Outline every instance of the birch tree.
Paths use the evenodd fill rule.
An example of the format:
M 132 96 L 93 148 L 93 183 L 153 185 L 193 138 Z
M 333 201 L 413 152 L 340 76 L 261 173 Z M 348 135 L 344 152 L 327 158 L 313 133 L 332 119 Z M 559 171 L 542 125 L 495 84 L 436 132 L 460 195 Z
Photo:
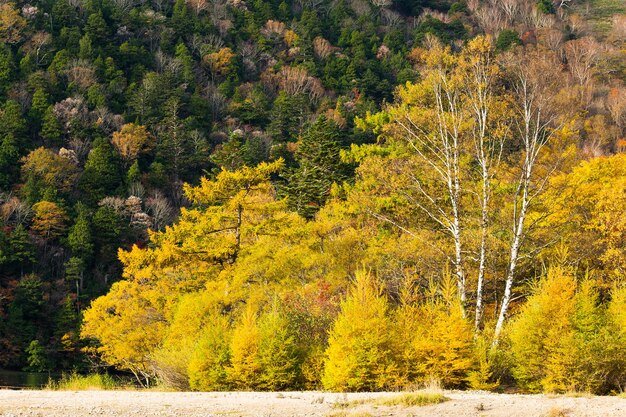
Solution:
M 490 205 L 492 190 L 491 184 L 499 168 L 503 150 L 504 142 L 509 133 L 508 111 L 502 99 L 496 95 L 494 85 L 500 72 L 493 56 L 493 45 L 489 38 L 478 37 L 471 41 L 461 57 L 460 66 L 465 78 L 463 92 L 472 125 L 469 135 L 473 146 L 473 156 L 479 168 L 479 191 L 477 195 L 480 208 L 480 231 L 478 251 L 478 266 L 476 284 L 475 317 L 475 331 L 479 330 L 484 310 L 483 294 L 487 260 L 487 242 L 490 223 Z
M 459 297 L 464 310 L 467 302 L 466 279 L 463 245 L 461 234 L 462 227 L 461 202 L 463 192 L 461 158 L 462 149 L 465 144 L 463 132 L 467 124 L 467 115 L 463 108 L 461 93 L 462 78 L 456 70 L 458 60 L 449 49 L 436 45 L 432 50 L 422 52 L 422 60 L 425 66 L 422 81 L 417 85 L 401 90 L 400 97 L 404 103 L 392 109 L 390 113 L 396 127 L 396 132 L 431 173 L 433 177 L 426 180 L 418 175 L 411 175 L 415 196 L 406 194 L 414 205 L 451 237 L 454 248 L 451 258 L 457 283 Z M 426 182 L 435 182 L 434 188 Z
M 554 137 L 557 130 L 560 126 L 554 107 L 555 96 L 558 91 L 558 78 L 560 74 L 553 69 L 552 61 L 542 56 L 545 52 L 525 50 L 509 57 L 508 67 L 512 76 L 512 89 L 515 96 L 516 128 L 521 150 L 521 159 L 519 163 L 519 175 L 513 197 L 513 211 L 511 227 L 512 236 L 509 246 L 509 258 L 506 272 L 505 285 L 495 329 L 493 345 L 497 345 L 511 304 L 513 288 L 517 278 L 517 270 L 521 255 L 522 245 L 529 232 L 528 218 L 529 210 L 536 197 L 544 191 L 549 176 L 557 168 L 553 166 L 542 167 L 541 176 L 538 170 L 542 153 Z
M 476 331 L 480 328 L 484 308 L 483 295 L 487 265 L 492 183 L 499 169 L 504 142 L 509 136 L 510 113 L 508 107 L 509 100 L 505 94 L 494 87 L 502 76 L 493 56 L 493 43 L 490 37 L 477 37 L 459 54 L 452 54 L 449 49 L 436 45 L 429 50 L 415 50 L 414 54 L 421 66 L 422 79 L 420 83 L 402 88 L 398 92 L 399 103 L 387 109 L 388 124 L 383 127 L 383 133 L 393 142 L 400 144 L 411 163 L 398 164 L 399 176 L 405 178 L 394 185 L 398 194 L 417 210 L 415 215 L 425 215 L 435 230 L 451 243 L 451 250 L 445 256 L 452 265 L 461 303 L 465 312 L 470 306 L 469 287 L 476 283 L 475 315 L 474 319 Z M 372 215 L 416 236 L 416 229 L 425 226 L 418 221 L 409 224 L 380 211 L 370 211 Z M 375 123 L 376 116 L 372 116 L 369 121 Z

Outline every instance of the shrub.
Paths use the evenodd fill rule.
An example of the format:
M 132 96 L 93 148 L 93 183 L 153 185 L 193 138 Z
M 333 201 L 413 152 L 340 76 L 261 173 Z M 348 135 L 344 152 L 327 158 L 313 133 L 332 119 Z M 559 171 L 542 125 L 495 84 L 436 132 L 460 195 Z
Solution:
M 47 389 L 60 390 L 69 390 L 73 391 L 84 390 L 109 390 L 119 388 L 122 386 L 113 377 L 108 374 L 98 374 L 80 375 L 75 372 L 68 374 L 64 374 L 58 382 L 50 382 L 46 387 Z
M 260 381 L 261 367 L 259 360 L 259 352 L 260 336 L 257 321 L 257 313 L 249 303 L 239 323 L 234 330 L 230 345 L 231 353 L 231 366 L 228 370 L 229 378 L 238 388 L 253 389 L 257 387 Z
M 431 392 L 425 391 L 423 392 L 407 393 L 387 398 L 382 398 L 376 401 L 376 404 L 388 406 L 402 406 L 406 407 L 421 406 L 443 403 L 449 399 L 440 392 Z
M 295 338 L 291 333 L 288 321 L 284 314 L 280 310 L 278 303 L 274 302 L 271 309 L 260 318 L 259 325 L 260 340 L 259 351 L 259 362 L 261 366 L 261 374 L 259 380 L 259 388 L 266 390 L 283 390 L 294 386 L 297 376 L 297 367 L 298 363 L 296 355 Z
M 231 366 L 229 370 L 229 376 L 231 380 L 237 387 L 246 389 L 279 390 L 293 387 L 298 377 L 298 364 L 295 340 L 289 326 L 288 320 L 280 309 L 278 302 L 274 302 L 269 310 L 258 318 L 253 308 L 249 305 L 244 313 L 241 323 L 234 329 L 231 344 Z

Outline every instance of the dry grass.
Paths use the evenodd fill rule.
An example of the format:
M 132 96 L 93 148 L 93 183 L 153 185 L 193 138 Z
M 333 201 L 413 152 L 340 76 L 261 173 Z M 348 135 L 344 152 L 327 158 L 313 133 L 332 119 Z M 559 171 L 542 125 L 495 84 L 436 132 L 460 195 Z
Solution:
M 545 414 L 541 417 L 569 417 L 569 414 L 567 410 L 557 407 L 553 407 Z
M 342 399 L 338 400 L 333 403 L 332 402 L 332 407 L 335 408 L 342 409 L 351 408 L 371 402 L 373 400 L 367 399 L 362 399 L 349 401 L 346 396 Z
M 64 374 L 58 382 L 49 381 L 45 388 L 51 390 L 69 390 L 74 391 L 97 390 L 109 390 L 121 388 L 128 388 L 123 386 L 111 376 L 107 374 L 100 374 L 80 375 L 76 373 Z
M 430 390 L 425 390 L 418 391 L 399 394 L 398 395 L 376 398 L 370 398 L 354 400 L 349 401 L 347 397 L 336 401 L 332 405 L 333 408 L 342 409 L 347 409 L 356 407 L 367 404 L 371 404 L 377 406 L 383 406 L 392 407 L 396 406 L 407 407 L 423 406 L 437 404 L 447 401 L 449 399 L 444 396 L 442 391 L 438 389 Z
M 378 405 L 391 406 L 401 406 L 405 407 L 422 406 L 442 403 L 449 399 L 440 392 L 436 392 L 424 391 L 422 392 L 418 392 L 401 394 L 393 397 L 376 399 L 375 403 Z
M 337 411 L 329 414 L 328 413 L 326 417 L 372 417 L 371 413 L 359 411 L 354 412 L 342 411 Z
M 593 396 L 594 395 L 588 392 L 574 391 L 570 391 L 563 394 L 567 397 L 576 398 L 592 398 Z

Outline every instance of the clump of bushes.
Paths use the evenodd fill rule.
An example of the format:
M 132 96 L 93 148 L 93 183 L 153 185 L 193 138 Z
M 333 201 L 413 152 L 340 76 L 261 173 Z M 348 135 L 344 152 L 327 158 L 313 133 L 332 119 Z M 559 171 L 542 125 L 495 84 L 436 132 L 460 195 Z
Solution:
M 626 361 L 625 327 L 626 289 L 616 286 L 610 293 L 610 302 L 601 303 L 599 291 L 594 281 L 587 279 L 578 282 L 571 272 L 564 268 L 557 267 L 550 270 L 547 275 L 536 287 L 534 293 L 523 306 L 509 327 L 510 348 L 514 364 L 512 371 L 518 383 L 528 391 L 608 393 L 624 384 Z
M 129 388 L 109 374 L 94 374 L 82 375 L 74 372 L 69 374 L 63 374 L 60 380 L 56 382 L 50 380 L 46 386 L 46 389 L 55 390 L 69 390 L 73 391 L 96 390 L 111 390 L 121 388 Z

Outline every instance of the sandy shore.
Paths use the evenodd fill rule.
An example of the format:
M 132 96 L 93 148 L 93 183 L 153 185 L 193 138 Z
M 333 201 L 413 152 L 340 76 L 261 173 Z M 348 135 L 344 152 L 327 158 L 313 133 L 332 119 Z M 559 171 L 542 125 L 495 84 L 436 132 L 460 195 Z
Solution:
M 108 417 L 129 416 L 204 417 L 245 416 L 263 417 L 294 416 L 325 416 L 348 417 L 391 416 L 436 417 L 440 416 L 505 417 L 557 417 L 626 416 L 626 399 L 615 397 L 582 397 L 498 394 L 479 392 L 446 391 L 445 394 L 450 400 L 441 404 L 410 408 L 400 407 L 376 406 L 369 404 L 356 405 L 340 408 L 337 404 L 366 399 L 394 396 L 398 394 L 384 393 L 337 394 L 316 392 L 257 393 L 237 392 L 212 393 L 117 391 L 20 391 L 0 390 L 0 416 L 5 417 L 27 416 L 32 417 L 73 417 L 96 416 Z

